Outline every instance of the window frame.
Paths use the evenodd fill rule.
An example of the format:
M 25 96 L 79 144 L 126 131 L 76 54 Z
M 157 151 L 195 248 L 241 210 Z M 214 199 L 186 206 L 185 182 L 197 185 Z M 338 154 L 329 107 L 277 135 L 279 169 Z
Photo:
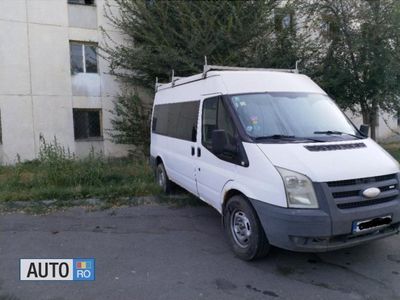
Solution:
M 95 141 L 104 141 L 103 124 L 103 110 L 100 108 L 73 108 L 73 122 L 74 138 L 75 142 Z M 75 111 L 84 112 L 98 112 L 99 114 L 99 128 L 100 136 L 92 137 L 77 138 L 75 132 Z M 88 126 L 90 125 L 88 124 L 84 124 Z M 88 130 L 88 127 L 84 129 Z
M 197 143 L 197 136 L 199 119 L 200 105 L 201 105 L 200 100 L 191 100 L 187 101 L 173 102 L 167 103 L 155 104 L 153 108 L 151 127 L 151 133 L 152 133 L 189 142 L 193 143 Z M 176 105 L 181 107 L 186 104 L 193 104 L 197 106 L 197 112 L 194 119 L 196 125 L 191 127 L 192 133 L 190 139 L 184 138 L 178 135 L 178 130 L 173 133 L 169 132 L 169 118 L 167 118 L 167 127 L 165 128 L 165 132 L 161 132 L 157 130 L 157 122 L 159 122 L 159 116 L 156 116 L 156 108 L 165 107 L 169 110 L 170 107 Z M 176 118 L 177 124 L 182 119 L 181 114 L 183 112 L 179 109 L 177 120 Z M 172 115 L 168 110 L 167 115 L 168 117 Z M 195 129 L 195 132 L 192 130 Z
M 72 0 L 67 0 L 67 3 L 72 5 L 76 5 L 89 6 L 96 6 L 96 0 L 93 0 L 93 3 L 92 4 L 88 4 L 84 3 L 75 2 Z
M 201 126 L 200 130 L 201 134 L 201 145 L 208 151 L 219 159 L 224 161 L 244 167 L 249 167 L 249 162 L 245 150 L 242 144 L 243 140 L 242 135 L 238 126 L 238 120 L 236 120 L 234 115 L 232 115 L 232 111 L 230 106 L 225 96 L 219 95 L 203 99 L 201 107 Z M 236 140 L 236 144 L 237 152 L 235 156 L 231 157 L 225 154 L 216 155 L 212 151 L 206 144 L 204 141 L 203 128 L 204 122 L 204 105 L 206 101 L 212 100 L 213 99 L 217 99 L 216 123 L 218 124 L 218 118 L 220 115 L 219 108 L 221 104 L 225 110 L 226 116 L 230 121 L 232 125 L 234 132 L 234 137 Z
M 229 98 L 236 96 L 249 95 L 257 94 L 272 93 L 287 93 L 285 92 L 246 92 L 244 93 L 236 93 L 224 95 L 224 100 L 228 107 L 230 111 L 232 117 L 234 121 L 242 141 L 250 143 L 255 143 L 255 144 L 259 143 L 270 144 L 266 142 L 256 141 L 253 137 L 249 136 L 241 122 Z M 344 112 L 339 106 L 334 98 L 330 95 L 325 94 L 321 94 L 327 96 L 333 103 L 343 114 L 346 119 L 349 123 L 349 124 L 353 126 L 356 132 L 362 135 L 359 129 L 350 118 Z M 308 93 L 306 92 L 298 92 L 301 93 Z M 318 94 L 320 93 L 311 93 L 314 94 Z M 296 93 L 295 91 L 291 93 Z M 291 92 L 286 92 L 289 93 Z
M 97 53 L 98 43 L 92 42 L 86 42 L 70 40 L 69 42 L 70 48 L 69 46 L 70 52 L 70 63 L 71 73 L 72 75 L 79 74 L 99 74 L 99 62 Z M 82 62 L 82 64 L 83 72 L 77 72 L 75 73 L 72 68 L 72 56 L 71 45 L 77 45 L 81 46 Z M 86 51 L 85 46 L 94 46 L 96 49 L 96 72 L 87 72 L 86 61 Z

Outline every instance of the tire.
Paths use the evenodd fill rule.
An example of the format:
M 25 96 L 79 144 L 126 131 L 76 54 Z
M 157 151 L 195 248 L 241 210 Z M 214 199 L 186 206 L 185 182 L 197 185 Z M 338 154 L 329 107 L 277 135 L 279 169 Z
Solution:
M 162 190 L 165 194 L 169 194 L 171 192 L 172 188 L 172 183 L 169 179 L 164 166 L 163 163 L 159 163 L 157 166 L 156 171 L 156 181 Z
M 270 245 L 260 222 L 254 209 L 244 196 L 236 195 L 229 199 L 225 206 L 223 213 L 223 221 L 225 232 L 231 247 L 236 255 L 240 258 L 247 261 L 264 257 L 269 253 Z

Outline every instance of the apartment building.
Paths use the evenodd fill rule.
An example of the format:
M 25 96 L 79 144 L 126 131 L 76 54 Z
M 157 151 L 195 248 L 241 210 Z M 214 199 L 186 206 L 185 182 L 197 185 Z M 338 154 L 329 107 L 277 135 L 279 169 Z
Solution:
M 104 28 L 115 41 L 122 39 L 109 24 L 104 16 L 104 0 L 0 0 L 0 163 L 7 164 L 15 162 L 17 158 L 28 160 L 36 158 L 40 150 L 40 135 L 49 141 L 56 137 L 59 143 L 79 156 L 86 156 L 91 149 L 109 156 L 122 156 L 127 154 L 127 146 L 114 144 L 110 140 L 107 130 L 112 128 L 110 121 L 113 102 L 120 89 L 115 77 L 109 75 L 108 63 L 98 55 L 97 48 L 104 40 L 99 26 Z

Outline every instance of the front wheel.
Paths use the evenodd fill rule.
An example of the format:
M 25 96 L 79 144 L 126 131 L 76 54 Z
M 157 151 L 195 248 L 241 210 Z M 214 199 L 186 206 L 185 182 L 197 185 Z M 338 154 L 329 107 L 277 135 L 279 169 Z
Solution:
M 244 260 L 251 260 L 265 256 L 268 252 L 270 247 L 262 226 L 254 209 L 244 197 L 239 195 L 236 195 L 229 199 L 225 207 L 223 214 L 224 228 L 230 244 L 235 254 L 240 258 Z

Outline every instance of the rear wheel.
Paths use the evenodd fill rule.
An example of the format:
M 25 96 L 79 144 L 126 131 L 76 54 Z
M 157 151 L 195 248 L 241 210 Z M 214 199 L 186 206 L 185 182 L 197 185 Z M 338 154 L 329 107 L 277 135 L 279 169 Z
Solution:
M 225 207 L 223 214 L 225 232 L 228 238 L 228 240 L 235 254 L 240 258 L 244 260 L 251 260 L 265 256 L 268 252 L 270 247 L 262 226 L 254 209 L 244 197 L 239 195 L 236 195 L 229 199 Z
M 171 192 L 172 183 L 169 179 L 168 177 L 164 166 L 163 163 L 159 163 L 157 166 L 156 173 L 156 181 L 157 183 L 163 191 L 163 192 L 167 194 Z

